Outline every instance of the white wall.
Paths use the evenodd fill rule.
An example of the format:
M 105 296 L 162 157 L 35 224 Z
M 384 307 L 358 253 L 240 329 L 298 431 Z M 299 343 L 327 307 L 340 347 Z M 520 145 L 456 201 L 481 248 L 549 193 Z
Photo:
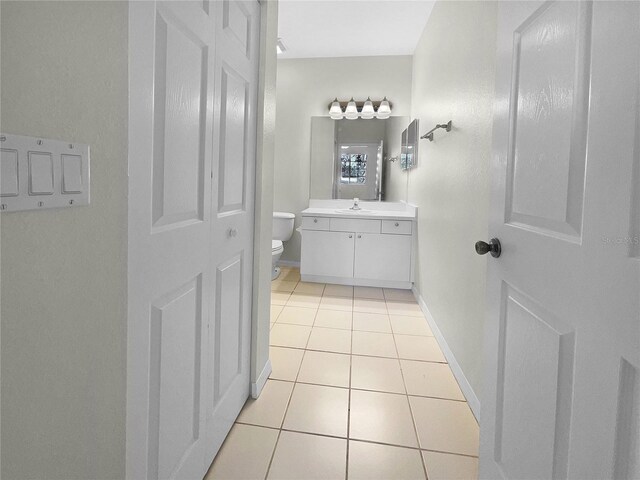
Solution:
M 296 227 L 300 223 L 299 213 L 308 207 L 309 195 L 311 116 L 328 115 L 328 105 L 336 96 L 342 100 L 347 100 L 352 96 L 363 101 L 368 95 L 375 101 L 386 95 L 393 105 L 393 115 L 409 115 L 411 107 L 411 80 L 412 58 L 408 56 L 303 59 L 278 60 L 277 91 L 276 144 L 274 190 L 274 210 L 287 211 L 297 214 Z M 282 260 L 300 261 L 300 235 L 296 232 L 286 245 Z
M 91 205 L 87 207 L 2 214 L 1 254 L 2 300 L 2 373 L 2 478 L 40 478 L 55 479 L 120 478 L 124 477 L 126 358 L 126 245 L 128 45 L 126 2 L 95 2 L 0 2 L 1 15 L 2 131 L 91 144 Z
M 272 260 L 271 253 L 273 198 L 273 173 L 275 146 L 276 92 L 276 76 L 277 70 L 276 51 L 278 16 L 278 0 L 271 0 L 261 4 L 261 32 L 258 113 L 256 169 L 254 270 L 253 287 L 251 383 L 253 397 L 259 394 L 271 370 L 269 359 L 269 342 Z
M 418 166 L 409 172 L 408 201 L 418 206 L 418 228 L 419 246 L 416 285 L 447 342 L 477 396 L 481 395 L 483 322 L 485 315 L 485 280 L 486 258 L 475 255 L 474 242 L 488 239 L 489 180 L 488 171 L 491 148 L 492 114 L 497 18 L 496 2 L 438 1 L 434 7 L 413 57 L 412 116 L 419 118 L 421 134 L 438 124 L 453 120 L 453 132 L 436 131 L 434 142 L 420 140 Z

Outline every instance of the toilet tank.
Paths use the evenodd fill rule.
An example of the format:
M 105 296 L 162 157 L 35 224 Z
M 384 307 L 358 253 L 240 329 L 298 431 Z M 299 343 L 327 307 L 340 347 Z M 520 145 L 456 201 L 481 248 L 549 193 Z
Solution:
M 285 241 L 289 240 L 292 235 L 294 226 L 295 216 L 293 213 L 283 212 L 273 212 L 273 228 L 272 239 L 277 240 Z

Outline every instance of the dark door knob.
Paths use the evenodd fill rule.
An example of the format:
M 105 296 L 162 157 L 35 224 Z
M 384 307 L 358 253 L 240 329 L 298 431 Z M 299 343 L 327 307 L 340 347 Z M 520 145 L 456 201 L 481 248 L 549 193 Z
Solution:
M 489 243 L 483 242 L 485 241 L 480 241 L 476 242 L 475 247 L 476 253 L 480 255 L 484 255 L 490 253 L 492 257 L 498 258 L 501 254 L 501 246 L 500 241 L 496 238 L 492 238 Z

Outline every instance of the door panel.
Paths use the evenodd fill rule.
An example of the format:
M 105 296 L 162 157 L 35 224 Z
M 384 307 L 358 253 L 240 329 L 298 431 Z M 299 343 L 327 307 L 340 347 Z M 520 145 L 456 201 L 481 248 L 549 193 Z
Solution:
M 217 371 L 214 377 L 217 381 L 215 392 L 215 401 L 219 400 L 228 390 L 236 376 L 242 373 L 242 360 L 246 353 L 246 348 L 243 341 L 243 324 L 236 319 L 242 318 L 243 289 L 242 274 L 243 267 L 242 256 L 238 255 L 218 267 L 216 278 L 216 298 L 218 298 L 215 324 L 216 340 L 215 350 L 218 354 L 215 364 Z
M 211 259 L 211 269 L 215 272 L 211 311 L 214 328 L 210 329 L 209 348 L 210 373 L 213 377 L 207 398 L 207 458 L 212 459 L 222 443 L 250 393 L 250 363 L 251 307 L 253 255 L 256 144 L 260 8 L 257 1 L 225 1 L 213 2 L 211 16 L 215 18 L 216 48 L 214 118 L 213 136 L 214 140 L 213 163 L 214 180 L 212 186 Z
M 218 213 L 244 209 L 245 184 L 244 179 L 246 160 L 245 143 L 246 137 L 247 101 L 248 81 L 228 67 L 223 65 L 221 72 L 221 98 L 220 139 L 218 203 Z
M 488 315 L 485 325 L 485 380 L 482 400 L 480 478 L 578 479 L 591 478 L 635 478 L 639 465 L 637 374 L 640 363 L 640 263 L 633 253 L 633 232 L 637 227 L 637 153 L 640 57 L 640 4 L 633 2 L 501 2 L 499 6 L 493 153 L 491 168 L 491 204 L 489 234 L 502 242 L 501 258 L 489 258 L 487 283 Z
M 207 68 L 208 56 L 208 46 L 169 12 L 157 11 L 156 18 L 154 97 L 153 194 L 153 212 L 154 228 L 185 221 L 201 221 L 203 212 L 203 178 L 205 147 L 208 76 Z
M 151 478 L 168 478 L 185 459 L 200 440 L 200 385 L 202 338 L 202 286 L 201 275 L 183 286 L 152 303 L 151 320 L 151 350 L 150 395 L 149 425 L 150 433 L 150 465 L 157 465 L 157 472 L 151 472 Z
M 510 149 L 508 163 L 507 222 L 527 228 L 580 238 L 581 229 L 587 124 L 585 113 L 588 107 L 590 53 L 587 46 L 590 39 L 591 10 L 589 2 L 559 2 L 545 4 L 514 31 L 513 69 L 511 91 Z
M 496 460 L 500 462 L 506 478 L 526 478 L 539 479 L 554 478 L 553 472 L 566 471 L 566 457 L 570 406 L 573 363 L 574 337 L 572 329 L 531 299 L 504 283 L 501 310 L 503 314 L 499 334 L 498 383 L 496 407 Z M 527 436 L 522 435 L 522 425 L 527 425 Z M 529 389 L 528 381 L 535 385 L 535 389 Z M 530 449 L 531 444 L 539 446 L 535 449 Z M 534 423 L 530 422 L 532 417 L 538 420 Z M 531 451 L 527 456 L 522 453 Z

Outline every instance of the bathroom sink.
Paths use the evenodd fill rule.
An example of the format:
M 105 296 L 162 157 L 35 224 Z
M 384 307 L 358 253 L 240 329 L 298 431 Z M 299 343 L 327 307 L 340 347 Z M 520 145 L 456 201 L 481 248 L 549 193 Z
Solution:
M 349 214 L 363 214 L 370 213 L 373 211 L 364 209 L 355 210 L 350 208 L 345 208 L 347 209 L 340 209 L 334 210 L 338 213 Z

